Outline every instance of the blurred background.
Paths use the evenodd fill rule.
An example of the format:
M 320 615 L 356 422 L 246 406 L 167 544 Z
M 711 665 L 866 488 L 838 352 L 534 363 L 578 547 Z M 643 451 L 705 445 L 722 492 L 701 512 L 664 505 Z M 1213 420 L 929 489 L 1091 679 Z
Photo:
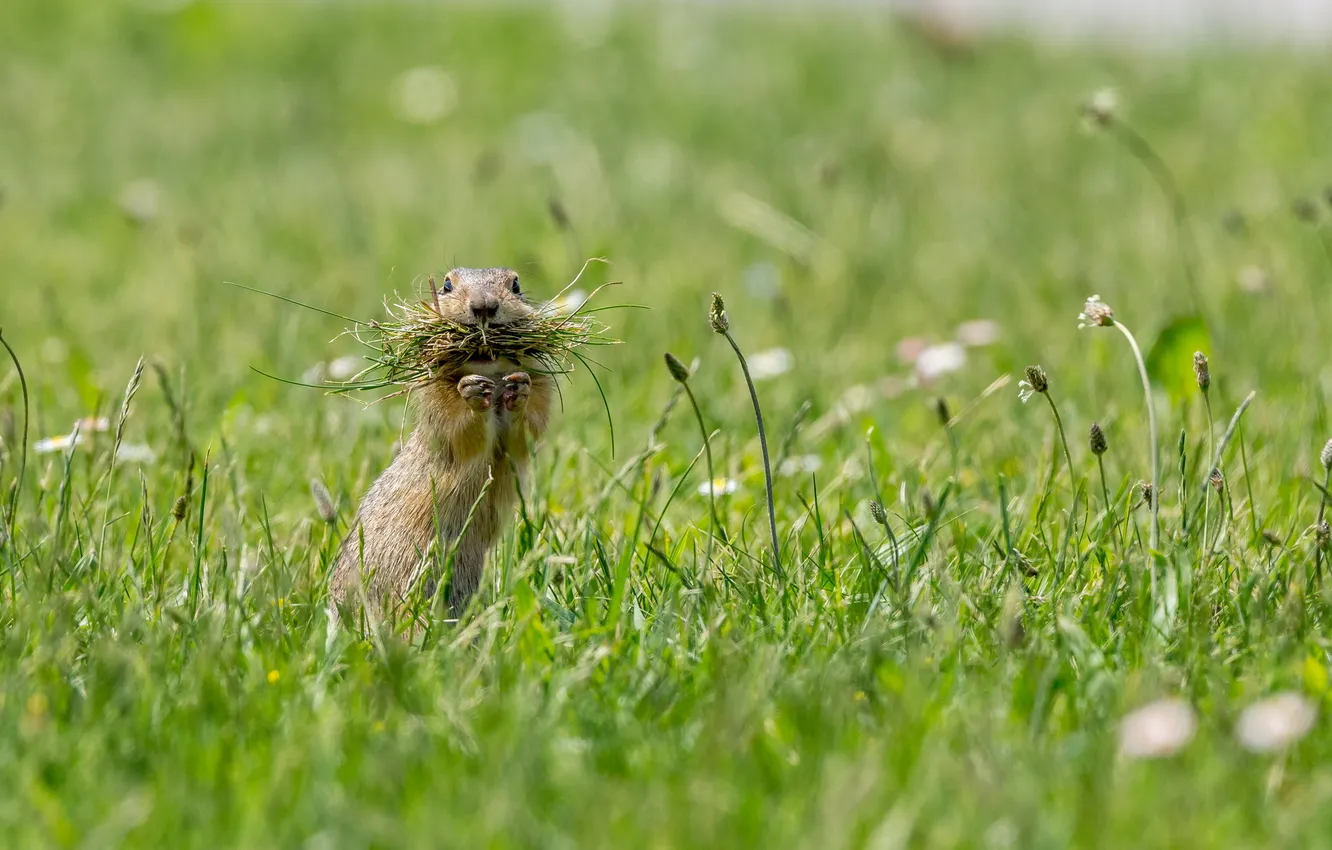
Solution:
M 806 401 L 813 417 L 851 408 L 916 447 L 934 421 L 920 392 L 968 398 L 1028 362 L 1100 364 L 1111 347 L 1079 340 L 1074 317 L 1092 291 L 1128 311 L 1148 341 L 1190 306 L 1169 207 L 1147 170 L 1079 119 L 1079 104 L 1103 89 L 1166 161 L 1191 208 L 1207 313 L 1242 330 L 1244 345 L 1226 375 L 1262 374 L 1270 387 L 1307 382 L 1294 351 L 1266 350 L 1251 341 L 1314 331 L 1308 277 L 1290 272 L 1323 264 L 1320 241 L 1288 211 L 1297 198 L 1321 204 L 1331 131 L 1323 104 L 1332 86 L 1323 52 L 1305 49 L 1329 32 L 1326 3 L 1179 2 L 645 3 L 567 2 L 554 4 L 117 2 L 11 0 L 0 8 L 0 324 L 30 366 L 37 435 L 64 433 L 75 418 L 106 410 L 141 353 L 171 369 L 202 425 L 253 435 L 258 420 L 277 442 L 308 432 L 387 448 L 400 424 L 400 409 L 364 408 L 260 376 L 256 369 L 291 380 L 344 376 L 357 349 L 340 320 L 225 285 L 240 282 L 357 319 L 382 315 L 384 299 L 454 265 L 514 265 L 538 297 L 559 291 L 590 256 L 606 257 L 578 287 L 624 281 L 598 298 L 650 308 L 606 314 L 625 345 L 604 353 L 601 380 L 618 427 L 643 427 L 671 391 L 659 357 L 665 349 L 705 365 L 698 379 L 718 422 L 741 423 L 747 414 L 732 369 L 707 365 L 722 353 L 703 320 L 710 291 L 725 293 L 742 343 L 775 359 L 763 391 L 776 422 L 789 423 Z M 577 377 L 566 396 L 563 437 L 602 453 L 611 439 L 596 387 Z M 1081 384 L 1069 405 L 1107 396 L 1132 399 L 1132 372 L 1112 370 Z

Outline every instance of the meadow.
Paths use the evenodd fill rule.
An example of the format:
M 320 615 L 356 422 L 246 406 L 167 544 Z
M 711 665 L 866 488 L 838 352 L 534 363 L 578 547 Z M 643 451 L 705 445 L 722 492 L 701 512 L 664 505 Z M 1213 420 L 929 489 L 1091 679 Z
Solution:
M 1330 381 L 1321 322 L 1332 319 L 1330 66 L 1325 56 L 1229 48 L 1147 53 L 999 39 L 963 44 L 864 8 L 825 15 L 703 7 L 13 0 L 0 5 L 0 340 L 0 501 L 0 844 L 11 847 L 1231 847 L 1332 845 L 1332 739 L 1326 719 L 1332 595 L 1322 522 Z M 410 425 L 403 403 L 298 386 L 345 374 L 364 354 L 338 317 L 383 318 L 385 301 L 454 266 L 512 265 L 536 297 L 557 294 L 595 256 L 576 288 L 592 292 L 617 340 L 563 384 L 562 406 L 471 611 L 419 640 L 327 630 L 328 568 L 357 503 Z M 764 466 L 749 389 L 733 349 L 708 321 L 714 291 L 755 380 L 770 452 L 778 554 L 769 541 Z M 1141 346 L 1149 390 L 1120 327 L 1078 327 L 1094 293 Z M 662 358 L 669 352 L 685 365 L 698 414 Z M 1209 358 L 1204 393 L 1193 353 Z M 301 300 L 310 310 L 229 283 Z

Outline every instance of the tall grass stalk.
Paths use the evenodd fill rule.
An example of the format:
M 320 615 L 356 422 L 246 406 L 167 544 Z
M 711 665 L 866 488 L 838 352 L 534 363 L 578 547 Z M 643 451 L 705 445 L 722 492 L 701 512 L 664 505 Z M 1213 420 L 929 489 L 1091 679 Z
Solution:
M 9 526 L 7 535 L 9 543 L 17 555 L 17 539 L 16 535 L 17 509 L 22 482 L 26 473 L 27 451 L 29 436 L 30 407 L 27 381 L 18 356 L 0 329 L 0 345 L 4 346 L 14 365 L 19 378 L 24 414 L 18 473 L 12 486 L 7 521 Z
M 759 399 L 745 358 L 742 351 L 729 331 L 729 319 L 726 313 L 723 299 L 719 293 L 713 293 L 710 315 L 710 324 L 715 332 L 725 337 L 739 360 L 751 398 L 756 419 L 764 470 L 768 517 L 774 566 L 775 571 L 779 579 L 784 577 L 780 553 L 780 547 L 776 526 L 773 490 L 773 479 L 767 445 L 766 434 Z
M 1152 516 L 1150 536 L 1150 548 L 1155 554 L 1159 541 L 1159 506 L 1160 500 L 1158 443 L 1156 422 L 1150 382 L 1140 348 L 1132 332 L 1115 318 L 1113 309 L 1096 295 L 1092 295 L 1085 303 L 1083 312 L 1079 314 L 1080 327 L 1114 327 L 1125 337 L 1131 349 L 1139 374 L 1144 394 L 1148 419 L 1151 468 L 1150 491 L 1152 495 L 1151 504 Z M 1155 570 L 1152 574 L 1152 588 L 1155 595 Z
M 668 352 L 664 355 L 665 362 L 671 375 L 680 385 L 688 397 L 699 427 L 705 453 L 708 479 L 707 491 L 710 511 L 710 525 L 704 563 L 711 568 L 715 537 L 723 527 L 717 514 L 715 486 L 715 472 L 710 443 L 710 437 L 703 419 L 700 407 L 688 382 L 690 375 L 688 368 L 672 354 Z

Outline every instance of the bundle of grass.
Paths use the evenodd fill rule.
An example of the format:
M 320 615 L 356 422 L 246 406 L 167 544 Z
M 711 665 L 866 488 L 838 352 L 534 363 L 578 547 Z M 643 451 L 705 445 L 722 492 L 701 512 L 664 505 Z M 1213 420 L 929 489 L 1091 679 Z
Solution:
M 331 387 L 337 393 L 397 388 L 379 400 L 404 394 L 420 383 L 458 372 L 470 361 L 506 359 L 536 365 L 534 370 L 555 376 L 572 372 L 575 361 L 585 366 L 595 362 L 582 349 L 591 346 L 616 344 L 620 341 L 604 335 L 608 328 L 595 318 L 600 309 L 588 309 L 588 304 L 604 285 L 587 296 L 570 291 L 578 281 L 577 277 L 550 301 L 542 303 L 525 302 L 533 309 L 502 323 L 469 323 L 461 321 L 441 306 L 441 294 L 432 275 L 426 296 L 411 300 L 402 299 L 386 304 L 389 320 L 358 323 L 350 332 L 373 352 L 369 366 L 356 375 Z

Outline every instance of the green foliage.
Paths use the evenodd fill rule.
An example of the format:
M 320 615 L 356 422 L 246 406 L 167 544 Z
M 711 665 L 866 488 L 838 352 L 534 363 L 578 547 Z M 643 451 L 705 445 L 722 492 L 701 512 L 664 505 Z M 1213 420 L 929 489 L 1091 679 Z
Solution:
M 1146 366 L 1153 385 L 1164 389 L 1177 401 L 1183 401 L 1196 394 L 1198 389 L 1196 375 L 1193 369 L 1193 353 L 1199 351 L 1208 352 L 1212 347 L 1206 323 L 1201 316 L 1191 315 L 1174 318 L 1161 330 L 1146 356 Z
M 1326 416 L 1326 222 L 1291 217 L 1290 194 L 1319 196 L 1332 129 L 1325 58 L 1268 53 L 1129 56 L 992 41 L 959 48 L 868 9 L 827 16 L 683 7 L 11 0 L 0 4 L 0 328 L 24 365 L 32 407 L 26 471 L 16 492 L 25 412 L 17 372 L 0 368 L 0 505 L 17 495 L 12 537 L 0 550 L 0 845 L 115 847 L 1322 847 L 1332 833 L 1332 741 L 1325 720 L 1280 754 L 1248 753 L 1232 733 L 1245 706 L 1280 689 L 1327 702 L 1329 587 L 1314 553 Z M 382 319 L 385 296 L 456 265 L 512 265 L 535 298 L 555 294 L 592 255 L 581 289 L 625 281 L 597 298 L 647 307 L 596 314 L 624 344 L 595 349 L 605 367 L 572 375 L 516 517 L 493 556 L 479 605 L 457 626 L 438 624 L 418 643 L 326 631 L 327 572 L 356 504 L 403 434 L 402 406 L 368 405 L 268 378 L 335 374 L 337 358 L 362 354 L 340 319 L 223 285 L 231 280 L 341 315 Z M 1078 101 L 1109 80 L 1119 89 L 1132 127 L 1171 170 L 1197 240 L 1198 320 L 1170 324 L 1182 277 L 1173 209 L 1113 135 L 1080 131 Z M 1160 551 L 1147 553 L 1148 515 L 1136 486 L 1150 471 L 1143 394 L 1116 330 L 1077 330 L 1074 315 L 1094 291 L 1153 348 L 1161 439 Z M 1117 755 L 1120 718 L 1164 696 L 1185 698 L 1198 713 L 1197 736 L 1173 758 L 1138 762 Z M 708 326 L 714 290 L 754 374 L 772 455 L 784 581 L 770 567 L 762 464 L 750 397 L 730 346 Z M 976 318 L 998 323 L 998 340 L 966 349 L 965 367 L 924 382 L 897 351 L 950 339 Z M 1019 369 L 1040 362 L 1070 439 L 1068 471 L 1047 404 L 1018 401 Z M 1211 409 L 1191 386 L 1194 348 L 1212 358 Z M 78 449 L 37 453 L 36 445 L 88 417 Z M 1094 420 L 1104 427 L 1106 487 L 1082 437 Z M 312 478 L 326 483 L 336 516 L 326 523 L 309 495 Z M 688 367 L 689 398 L 661 361 L 668 350 Z M 1222 487 L 1205 486 L 1213 445 L 1221 451 Z M 1260 391 L 1222 447 L 1236 403 Z M 124 389 L 142 355 L 147 367 L 131 402 Z

